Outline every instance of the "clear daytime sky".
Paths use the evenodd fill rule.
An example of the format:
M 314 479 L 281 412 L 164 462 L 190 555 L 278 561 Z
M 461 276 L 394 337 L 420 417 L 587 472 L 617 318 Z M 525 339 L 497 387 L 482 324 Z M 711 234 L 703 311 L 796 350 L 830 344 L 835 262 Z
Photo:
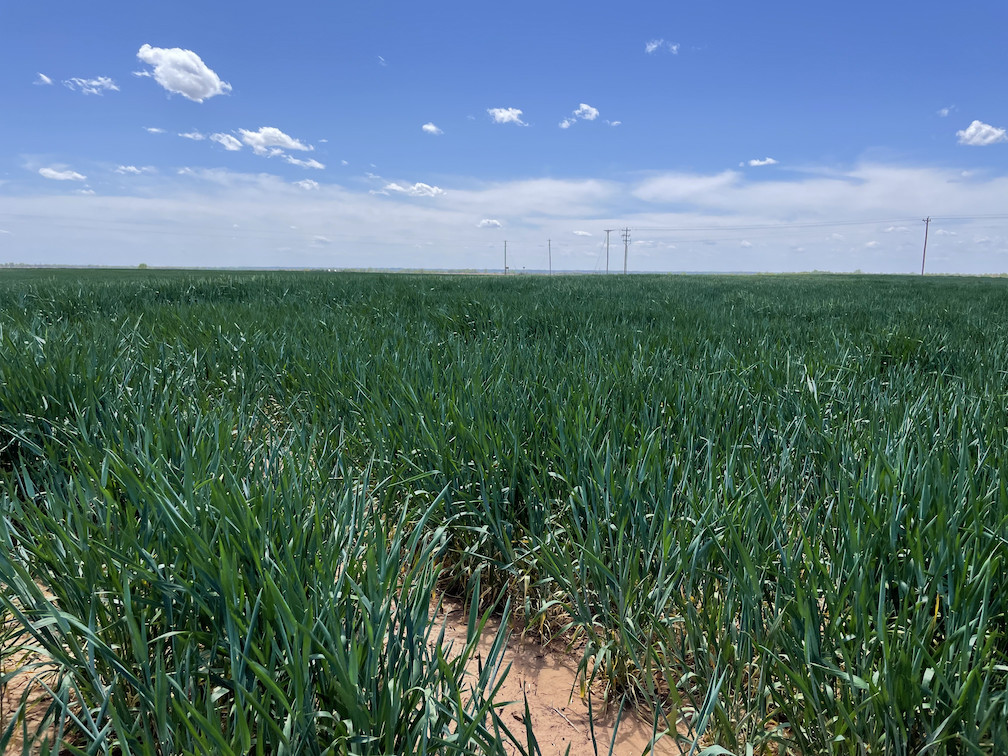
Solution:
M 1003 0 L 833 3 L 696 0 L 689 2 L 303 2 L 37 2 L 0 5 L 0 263 L 341 268 L 501 269 L 505 240 L 511 268 L 565 270 L 604 270 L 606 229 L 611 229 L 611 269 L 623 269 L 622 228 L 630 228 L 629 269 L 639 271 L 806 271 L 918 272 L 928 216 L 928 272 L 1008 273 L 1008 5 Z

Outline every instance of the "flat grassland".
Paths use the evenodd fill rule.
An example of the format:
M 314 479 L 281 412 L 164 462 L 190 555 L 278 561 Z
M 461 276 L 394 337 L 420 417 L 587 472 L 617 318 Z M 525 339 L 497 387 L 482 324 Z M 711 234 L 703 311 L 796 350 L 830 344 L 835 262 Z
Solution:
M 505 634 L 485 632 L 485 622 L 572 649 L 584 694 L 598 708 L 634 710 L 659 735 L 709 753 L 1008 753 L 1008 280 L 848 276 L 458 276 L 301 273 L 0 271 L 0 629 L 0 677 L 5 685 L 27 658 L 48 661 L 41 734 L 91 753 L 535 753 L 535 733 L 500 700 Z M 450 644 L 435 609 L 445 594 L 468 606 L 466 630 Z M 0 747 L 32 735 L 17 709 L 1 712 Z

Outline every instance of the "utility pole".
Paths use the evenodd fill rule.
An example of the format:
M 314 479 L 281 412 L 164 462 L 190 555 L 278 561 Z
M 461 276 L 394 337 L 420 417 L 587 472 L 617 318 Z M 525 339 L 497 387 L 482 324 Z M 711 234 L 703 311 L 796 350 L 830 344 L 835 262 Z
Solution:
M 548 239 L 548 249 L 549 271 L 549 275 L 552 275 L 551 251 L 551 239 Z
M 606 274 L 610 273 L 609 272 L 609 234 L 615 229 L 605 229 L 606 237 Z
M 504 275 L 507 275 L 508 268 L 507 263 L 507 242 L 505 239 L 504 244 Z
M 921 275 L 923 276 L 925 271 L 926 249 L 928 234 L 928 230 L 931 219 L 932 218 L 928 217 L 922 220 L 925 222 L 925 230 L 924 245 L 923 249 L 922 258 Z
M 630 241 L 630 231 L 629 227 L 623 229 L 622 237 L 624 242 L 624 274 L 627 274 L 628 249 Z

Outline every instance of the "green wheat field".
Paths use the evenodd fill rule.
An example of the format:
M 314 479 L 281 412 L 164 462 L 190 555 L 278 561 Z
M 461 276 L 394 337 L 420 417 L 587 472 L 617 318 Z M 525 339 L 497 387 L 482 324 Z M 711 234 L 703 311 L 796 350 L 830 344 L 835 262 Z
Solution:
M 1008 279 L 849 276 L 487 276 L 324 273 L 4 270 L 0 286 L 0 680 L 48 664 L 35 688 L 48 714 L 37 735 L 52 752 L 83 754 L 274 754 L 535 753 L 535 733 L 499 711 L 504 631 L 474 672 L 467 672 L 486 618 L 501 612 L 512 631 L 568 639 L 596 705 L 635 707 L 665 736 L 703 754 L 968 754 L 1008 752 Z M 449 648 L 431 609 L 446 592 L 469 606 L 468 645 Z M 24 700 L 0 735 L 0 745 L 31 736 Z

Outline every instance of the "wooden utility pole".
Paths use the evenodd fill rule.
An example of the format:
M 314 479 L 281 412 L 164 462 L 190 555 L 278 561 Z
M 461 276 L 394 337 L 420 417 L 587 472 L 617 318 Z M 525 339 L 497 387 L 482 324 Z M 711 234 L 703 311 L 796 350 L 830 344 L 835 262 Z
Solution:
M 610 233 L 615 229 L 605 229 L 606 237 L 606 274 L 610 273 L 609 272 L 609 245 Z
M 549 271 L 549 275 L 552 275 L 551 251 L 551 239 L 548 239 L 548 249 Z
M 923 250 L 922 257 L 921 275 L 923 276 L 925 272 L 926 250 L 929 225 L 932 218 L 928 217 L 922 220 L 925 224 L 925 233 Z
M 504 244 L 504 275 L 507 275 L 508 270 L 507 259 L 507 242 L 505 239 Z

